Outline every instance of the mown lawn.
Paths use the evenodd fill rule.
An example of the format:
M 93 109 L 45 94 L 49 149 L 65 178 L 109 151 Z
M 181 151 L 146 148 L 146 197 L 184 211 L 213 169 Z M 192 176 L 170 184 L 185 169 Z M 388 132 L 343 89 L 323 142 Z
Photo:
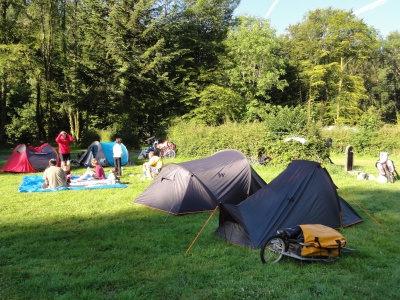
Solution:
M 263 265 L 259 258 L 259 252 L 229 244 L 215 237 L 212 232 L 218 227 L 218 212 L 213 215 L 189 252 L 185 253 L 212 213 L 187 215 L 178 217 L 131 203 L 151 182 L 140 178 L 141 168 L 140 164 L 124 167 L 123 181 L 130 186 L 125 189 L 111 189 L 88 191 L 62 191 L 54 193 L 17 193 L 24 174 L 0 174 L 2 184 L 0 206 L 0 299 L 308 299 L 312 298 L 329 299 L 400 299 L 400 293 L 397 286 L 400 281 L 399 247 L 400 199 L 400 181 L 390 184 L 380 184 L 375 181 L 357 180 L 355 176 L 344 173 L 344 155 L 334 155 L 333 160 L 336 164 L 326 166 L 339 190 L 339 194 L 351 204 L 364 219 L 361 224 L 341 230 L 348 240 L 348 245 L 357 250 L 332 264 L 308 263 L 287 259 L 275 265 Z M 355 169 L 378 176 L 374 165 L 376 158 L 355 156 Z M 284 168 L 254 166 L 257 172 L 268 182 L 277 176 Z M 71 170 L 75 173 L 81 173 L 85 169 L 76 167 Z M 174 162 L 187 160 L 177 157 Z M 398 157 L 391 157 L 395 162 L 400 161 Z M 0 157 L 0 166 L 6 161 Z

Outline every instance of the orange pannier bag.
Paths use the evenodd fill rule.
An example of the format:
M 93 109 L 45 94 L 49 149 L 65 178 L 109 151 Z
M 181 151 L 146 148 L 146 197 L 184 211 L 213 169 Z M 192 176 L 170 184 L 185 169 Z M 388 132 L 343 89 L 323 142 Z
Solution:
M 299 225 L 302 230 L 304 238 L 304 244 L 308 245 L 302 247 L 301 255 L 307 257 L 316 257 L 320 256 L 327 257 L 336 257 L 340 255 L 339 251 L 340 248 L 345 246 L 347 240 L 340 233 L 332 228 L 323 225 L 317 224 L 309 224 L 305 225 Z

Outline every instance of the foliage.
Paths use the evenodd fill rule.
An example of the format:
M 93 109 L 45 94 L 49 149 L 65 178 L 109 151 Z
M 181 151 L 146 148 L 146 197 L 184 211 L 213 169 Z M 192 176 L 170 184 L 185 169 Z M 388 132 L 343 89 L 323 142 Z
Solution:
M 383 123 L 381 120 L 381 117 L 379 113 L 375 107 L 372 106 L 368 108 L 368 111 L 363 114 L 358 124 L 358 126 L 368 131 L 375 131 L 382 127 Z
M 82 148 L 87 148 L 92 142 L 96 141 L 100 141 L 101 138 L 99 132 L 95 129 L 90 129 L 83 132 L 82 137 L 78 146 Z
M 375 155 L 381 151 L 388 152 L 391 154 L 398 154 L 400 151 L 400 129 L 399 125 L 386 125 L 381 128 L 376 133 L 371 143 L 372 145 L 371 149 L 368 149 L 368 153 Z
M 347 146 L 351 145 L 355 149 L 356 153 L 362 153 L 376 156 L 382 151 L 397 154 L 400 150 L 400 128 L 396 125 L 386 125 L 374 131 L 362 128 L 350 127 L 346 126 L 330 128 L 325 128 L 320 131 L 323 138 L 330 138 L 333 140 L 332 151 L 336 153 L 344 153 Z
M 29 144 L 33 144 L 40 141 L 37 135 L 37 129 L 31 124 L 34 124 L 35 120 L 34 110 L 28 108 L 33 106 L 31 103 L 27 103 L 21 108 L 15 108 L 15 110 L 18 114 L 13 117 L 11 122 L 6 125 L 7 142 L 11 145 L 15 145 L 20 143 Z
M 302 22 L 289 27 L 287 34 L 277 37 L 268 20 L 249 16 L 233 16 L 240 0 L 176 0 L 132 0 L 20 1 L 3 1 L 0 23 L 0 143 L 34 142 L 51 140 L 62 129 L 72 133 L 80 144 L 82 134 L 91 129 L 112 131 L 113 135 L 122 137 L 129 147 L 137 147 L 140 141 L 152 135 L 165 136 L 170 124 L 179 119 L 215 126 L 230 122 L 266 122 L 277 130 L 294 132 L 293 123 L 286 129 L 283 120 L 276 125 L 270 122 L 270 112 L 278 113 L 281 108 L 297 106 L 306 109 L 308 127 L 320 121 L 325 125 L 358 125 L 360 119 L 370 106 L 376 107 L 384 123 L 396 124 L 399 119 L 399 51 L 399 32 L 394 32 L 383 39 L 370 27 L 350 11 L 323 9 L 308 12 Z
M 368 62 L 368 58 L 374 56 L 378 46 L 376 42 L 376 33 L 361 20 L 356 18 L 351 11 L 343 11 L 330 8 L 324 10 L 318 9 L 305 15 L 303 22 L 290 26 L 288 30 L 289 34 L 285 38 L 289 63 L 293 66 L 297 76 L 292 78 L 296 81 L 300 80 L 302 89 L 301 93 L 307 93 L 307 97 L 303 97 L 307 103 L 309 120 L 312 116 L 314 103 L 321 102 L 326 102 L 327 111 L 325 111 L 325 116 L 319 116 L 320 120 L 327 121 L 331 124 L 353 124 L 360 114 L 359 103 L 362 99 L 366 99 L 366 93 L 363 83 L 363 67 Z
M 112 131 L 108 129 L 109 130 L 102 129 L 104 130 L 97 130 L 99 137 L 99 141 L 106 142 L 112 141 L 115 139 L 111 138 L 114 136 L 113 135 Z
M 199 106 L 189 113 L 185 118 L 191 118 L 210 125 L 217 125 L 226 122 L 231 122 L 240 121 L 245 109 L 242 97 L 231 89 L 211 84 L 202 91 L 199 96 Z
M 181 122 L 168 130 L 168 139 L 176 143 L 179 150 L 179 155 L 195 157 L 210 155 L 218 151 L 226 149 L 236 149 L 248 156 L 260 156 L 264 154 L 273 158 L 272 164 L 285 164 L 294 159 L 306 159 L 313 158 L 314 160 L 322 162 L 328 159 L 329 153 L 325 140 L 321 137 L 317 130 L 302 131 L 301 137 L 305 138 L 307 141 L 304 145 L 296 141 L 286 142 L 283 140 L 288 137 L 294 137 L 299 132 L 300 127 L 293 126 L 297 130 L 278 133 L 270 130 L 270 124 L 267 123 L 255 122 L 243 124 L 229 122 L 219 126 L 208 126 L 204 124 Z
M 281 53 L 281 48 L 280 41 L 275 38 L 275 33 L 268 20 L 258 18 L 240 16 L 238 22 L 240 23 L 230 31 L 226 40 L 227 50 L 228 54 L 224 66 L 229 80 L 228 85 L 240 93 L 245 102 L 248 111 L 254 110 L 254 108 L 270 101 L 270 97 L 269 92 L 274 88 L 281 90 L 287 85 L 286 81 L 281 79 L 281 75 L 285 74 L 285 63 Z M 249 114 L 246 119 L 250 121 L 258 120 L 254 116 Z
M 286 137 L 288 135 L 302 135 L 306 133 L 307 129 L 307 115 L 305 110 L 300 107 L 284 107 L 268 105 L 268 109 L 266 110 L 265 115 L 262 119 L 267 124 L 267 128 L 270 133 L 274 135 L 278 138 Z

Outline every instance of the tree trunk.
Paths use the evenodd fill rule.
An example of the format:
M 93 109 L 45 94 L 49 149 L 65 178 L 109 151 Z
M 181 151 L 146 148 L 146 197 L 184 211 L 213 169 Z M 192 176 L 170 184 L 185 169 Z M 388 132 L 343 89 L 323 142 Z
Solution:
M 1 86 L 0 105 L 0 144 L 4 144 L 5 142 L 5 130 L 7 111 L 7 106 L 6 91 L 7 87 L 6 76 L 2 76 L 4 77 L 1 80 Z
M 343 58 L 341 58 L 340 69 L 340 79 L 338 85 L 337 106 L 336 104 L 336 122 L 339 121 L 340 116 L 341 102 L 341 95 L 343 80 L 342 78 L 344 66 L 343 63 Z
M 46 135 L 43 124 L 44 120 L 43 119 L 43 115 L 41 107 L 41 92 L 40 81 L 38 80 L 36 84 L 36 90 L 37 94 L 36 103 L 36 120 L 38 131 L 38 138 L 40 141 L 44 141 L 46 139 Z

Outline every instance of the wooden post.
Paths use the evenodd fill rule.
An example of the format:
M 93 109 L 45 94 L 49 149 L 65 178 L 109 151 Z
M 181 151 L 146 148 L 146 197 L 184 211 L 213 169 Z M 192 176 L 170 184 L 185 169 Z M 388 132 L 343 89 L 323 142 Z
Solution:
M 354 148 L 350 145 L 346 147 L 345 158 L 345 168 L 346 172 L 351 172 L 353 171 L 354 161 Z

